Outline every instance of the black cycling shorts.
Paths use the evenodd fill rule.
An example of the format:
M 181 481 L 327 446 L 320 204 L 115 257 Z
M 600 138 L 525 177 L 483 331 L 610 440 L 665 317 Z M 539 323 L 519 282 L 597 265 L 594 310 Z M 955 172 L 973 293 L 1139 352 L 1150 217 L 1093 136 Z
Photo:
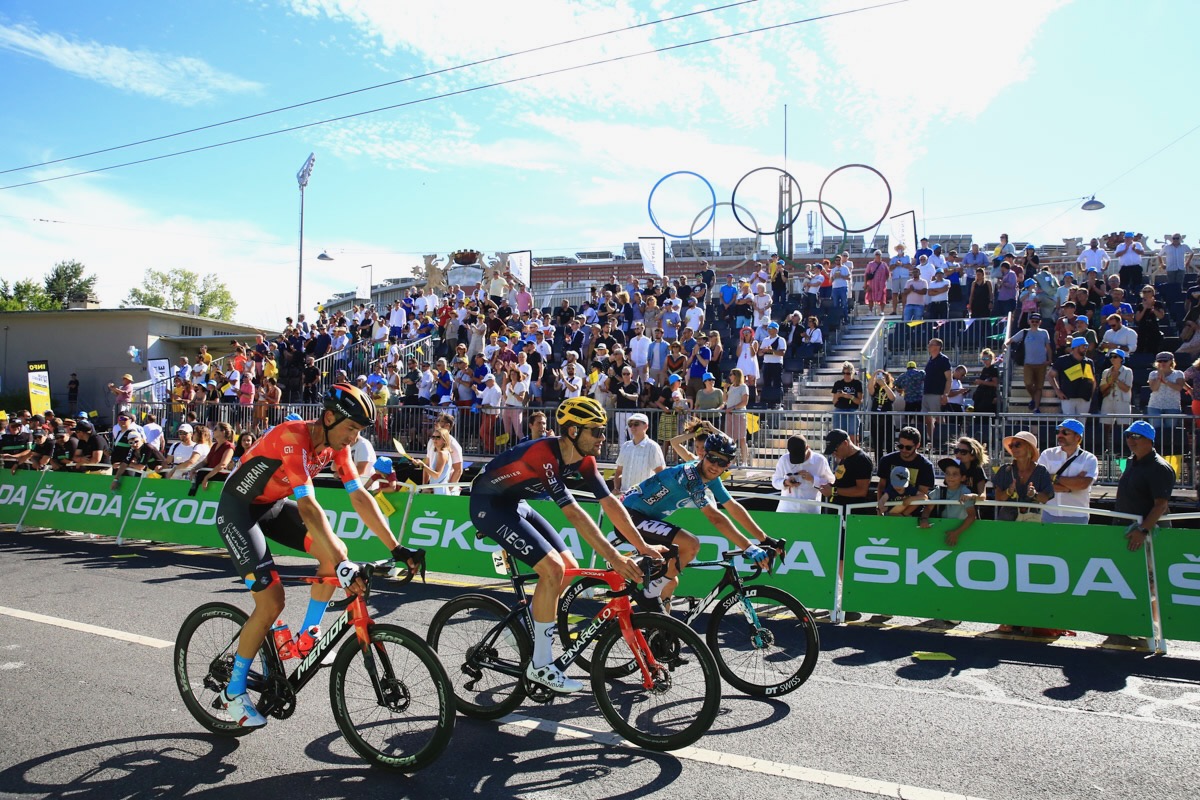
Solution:
M 303 552 L 309 551 L 309 536 L 295 500 L 287 498 L 268 504 L 249 504 L 230 493 L 223 492 L 218 504 L 217 523 L 218 530 L 231 556 L 236 570 L 252 591 L 257 592 L 267 588 L 277 577 L 274 561 L 267 543 L 270 539 L 289 548 Z
M 670 545 L 678 533 L 682 531 L 680 527 L 665 521 L 652 518 L 632 509 L 627 509 L 635 528 L 641 535 L 645 543 L 653 545 Z M 621 541 L 628 543 L 624 536 L 617 529 L 616 534 Z
M 516 503 L 500 501 L 494 495 L 472 494 L 470 498 L 470 512 L 472 521 L 477 531 L 498 544 L 513 557 L 532 567 L 550 553 L 561 553 L 569 550 L 562 538 L 550 523 L 523 501 Z

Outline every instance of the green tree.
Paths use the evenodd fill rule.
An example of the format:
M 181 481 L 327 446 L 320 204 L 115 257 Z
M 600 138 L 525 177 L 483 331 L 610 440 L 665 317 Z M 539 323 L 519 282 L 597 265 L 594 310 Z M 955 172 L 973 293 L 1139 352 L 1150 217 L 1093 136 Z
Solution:
M 45 294 L 55 302 L 55 308 L 66 308 L 69 301 L 78 297 L 85 298 L 93 293 L 97 279 L 96 275 L 84 276 L 85 266 L 76 260 L 58 262 L 44 280 Z
M 0 312 L 33 311 L 55 310 L 63 307 L 45 293 L 44 287 L 34 280 L 30 279 L 23 279 L 10 286 L 7 280 L 0 280 Z
M 228 288 L 213 274 L 206 275 L 202 280 L 196 272 L 177 268 L 166 271 L 150 269 L 146 271 L 142 287 L 131 288 L 126 299 L 121 302 L 121 307 L 140 306 L 150 306 L 159 308 L 186 310 L 193 305 L 198 306 L 198 315 L 228 321 L 232 320 L 237 304 Z

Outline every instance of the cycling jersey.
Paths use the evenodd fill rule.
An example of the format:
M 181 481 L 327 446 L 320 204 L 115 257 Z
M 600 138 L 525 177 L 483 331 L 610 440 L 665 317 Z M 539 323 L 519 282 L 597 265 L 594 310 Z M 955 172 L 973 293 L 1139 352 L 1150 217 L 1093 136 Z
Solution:
M 576 502 L 565 486 L 564 478 L 577 473 L 583 478 L 586 490 L 592 492 L 598 500 L 611 495 L 593 456 L 587 456 L 575 465 L 563 464 L 560 445 L 558 438 L 542 438 L 523 443 L 501 454 L 488 463 L 473 481 L 470 495 L 509 499 L 515 502 L 520 499 L 550 499 L 561 507 Z
M 256 592 L 266 588 L 278 578 L 267 542 L 268 538 L 295 550 L 307 552 L 311 541 L 295 501 L 313 494 L 312 478 L 330 462 L 349 493 L 361 487 L 349 448 L 335 451 L 328 447 L 314 453 L 307 421 L 284 422 L 270 430 L 244 454 L 238 466 L 223 485 L 216 520 L 219 532 L 231 555 L 235 568 L 251 590 Z
M 359 489 L 359 479 L 349 448 L 335 451 L 327 447 L 317 454 L 313 448 L 307 422 L 297 420 L 283 423 L 273 428 L 259 440 L 244 454 L 238 467 L 230 476 L 224 485 L 223 494 L 233 494 L 247 503 L 269 504 L 290 496 L 298 499 L 312 494 L 312 478 L 331 462 L 336 474 L 348 491 Z
M 622 504 L 629 510 L 638 512 L 648 518 L 661 520 L 677 509 L 686 508 L 702 509 L 715 502 L 719 507 L 732 500 L 719 476 L 706 483 L 703 479 L 699 461 L 690 461 L 668 468 L 652 475 L 621 497 Z
M 586 486 L 598 499 L 612 496 L 592 456 L 585 457 L 577 464 L 567 465 L 563 462 L 558 438 L 541 438 L 520 444 L 489 462 L 471 484 L 470 516 L 478 532 L 501 545 L 507 552 L 527 565 L 534 566 L 548 554 L 565 552 L 569 549 L 553 526 L 526 503 L 525 499 L 549 499 L 564 507 L 576 502 L 563 481 L 568 476 L 577 473 L 583 477 Z

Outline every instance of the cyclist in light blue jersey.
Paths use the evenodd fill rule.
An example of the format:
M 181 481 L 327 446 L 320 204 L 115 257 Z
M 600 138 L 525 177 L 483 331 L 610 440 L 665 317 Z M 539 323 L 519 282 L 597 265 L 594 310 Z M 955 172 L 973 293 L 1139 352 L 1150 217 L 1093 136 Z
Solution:
M 694 560 L 701 545 L 696 536 L 665 520 L 670 513 L 683 508 L 697 508 L 730 543 L 756 564 L 769 558 L 768 550 L 753 543 L 734 526 L 735 521 L 762 543 L 774 548 L 782 545 L 768 537 L 743 506 L 731 497 L 722 482 L 721 476 L 733 462 L 737 449 L 733 440 L 721 433 L 711 433 L 703 443 L 704 456 L 700 459 L 683 463 L 656 473 L 622 496 L 621 501 L 645 543 L 678 546 L 678 563 L 671 561 L 666 576 L 655 581 L 645 590 L 647 598 L 669 600 L 677 584 L 679 569 Z

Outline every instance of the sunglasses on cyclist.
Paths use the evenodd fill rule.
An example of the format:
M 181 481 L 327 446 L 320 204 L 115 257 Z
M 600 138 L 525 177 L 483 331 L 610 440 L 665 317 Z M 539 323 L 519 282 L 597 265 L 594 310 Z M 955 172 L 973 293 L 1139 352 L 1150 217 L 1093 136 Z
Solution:
M 595 438 L 599 438 L 605 435 L 607 429 L 603 426 L 596 426 L 594 427 L 585 427 L 583 430 L 591 434 Z
M 720 467 L 728 467 L 731 463 L 731 459 L 721 457 L 706 453 L 704 459 Z

